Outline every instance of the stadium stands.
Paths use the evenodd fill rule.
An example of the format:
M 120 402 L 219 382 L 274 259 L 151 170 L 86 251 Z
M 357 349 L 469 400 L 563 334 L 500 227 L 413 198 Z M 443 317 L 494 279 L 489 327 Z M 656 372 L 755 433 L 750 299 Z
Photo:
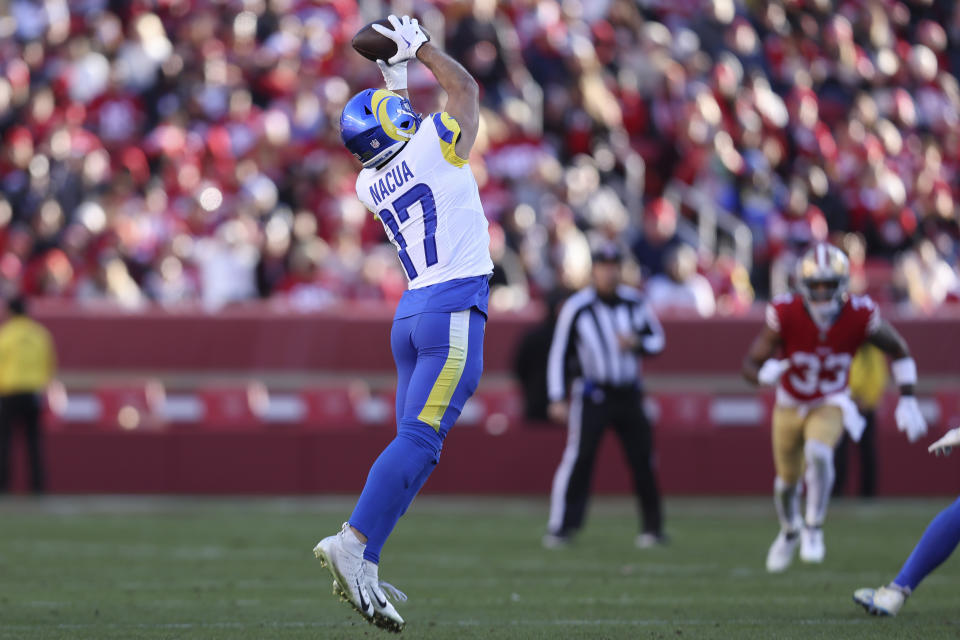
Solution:
M 497 242 L 493 306 L 514 309 L 555 289 L 581 284 L 588 240 L 609 235 L 635 247 L 642 270 L 652 275 L 663 268 L 663 252 L 650 250 L 649 242 L 689 242 L 698 248 L 698 269 L 712 285 L 718 314 L 743 312 L 753 298 L 781 289 L 794 255 L 811 239 L 828 237 L 854 253 L 862 288 L 923 314 L 957 300 L 958 217 L 960 154 L 960 9 L 950 0 L 905 4 L 891 0 L 748 3 L 720 0 L 697 2 L 536 2 L 413 3 L 423 20 L 477 77 L 483 88 L 484 128 L 472 161 Z M 376 67 L 349 50 L 349 38 L 381 5 L 323 0 L 240 2 L 181 0 L 159 3 L 14 1 L 0 25 L 0 294 L 14 291 L 136 310 L 152 302 L 169 308 L 189 304 L 215 309 L 261 297 L 280 299 L 291 310 L 323 309 L 344 299 L 395 301 L 404 287 L 402 273 L 378 226 L 352 195 L 355 164 L 338 142 L 339 108 L 354 90 L 381 82 Z M 424 112 L 437 108 L 438 100 L 418 68 L 411 70 L 412 93 Z

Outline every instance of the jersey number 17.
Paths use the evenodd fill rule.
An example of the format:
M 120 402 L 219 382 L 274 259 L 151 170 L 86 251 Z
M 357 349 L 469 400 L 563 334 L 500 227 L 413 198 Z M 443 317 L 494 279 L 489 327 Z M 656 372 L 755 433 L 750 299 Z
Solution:
M 409 209 L 414 204 L 419 202 L 422 208 L 425 235 L 423 245 L 426 266 L 430 267 L 438 262 L 435 236 L 437 224 L 437 216 L 435 199 L 431 189 L 425 183 L 418 183 L 395 199 L 392 204 L 396 214 L 388 208 L 381 210 L 377 214 L 391 232 L 394 241 L 399 248 L 398 255 L 410 281 L 414 280 L 418 275 L 407 249 L 407 243 L 400 231 L 400 223 L 404 223 L 410 218 Z

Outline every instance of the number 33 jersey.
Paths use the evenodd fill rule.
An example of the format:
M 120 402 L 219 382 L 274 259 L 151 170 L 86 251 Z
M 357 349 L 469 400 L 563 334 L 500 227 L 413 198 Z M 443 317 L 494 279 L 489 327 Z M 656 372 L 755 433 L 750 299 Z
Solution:
M 832 325 L 825 329 L 818 326 L 808 312 L 801 297 L 789 294 L 775 299 L 767 306 L 765 320 L 768 327 L 780 335 L 785 359 L 789 359 L 791 365 L 781 377 L 777 400 L 787 400 L 789 404 L 816 402 L 838 393 L 846 393 L 850 367 L 854 355 L 860 346 L 880 327 L 881 319 L 876 305 L 868 296 L 851 296 L 842 306 Z
M 380 168 L 368 168 L 361 171 L 356 182 L 357 195 L 367 208 L 376 213 L 395 247 L 408 279 L 408 288 L 414 290 L 453 280 L 491 274 L 493 267 L 489 252 L 487 221 L 482 209 L 476 181 L 466 160 L 456 155 L 455 145 L 460 133 L 459 123 L 445 112 L 426 116 L 406 147 Z

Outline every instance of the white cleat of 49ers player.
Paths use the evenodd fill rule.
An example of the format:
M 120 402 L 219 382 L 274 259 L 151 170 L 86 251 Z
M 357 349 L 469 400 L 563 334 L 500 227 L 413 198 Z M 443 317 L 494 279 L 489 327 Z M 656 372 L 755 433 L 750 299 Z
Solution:
M 806 563 L 822 563 L 825 556 L 825 547 L 822 528 L 818 527 L 804 527 L 801 532 L 800 559 Z
M 365 583 L 363 555 L 364 546 L 350 528 L 349 523 L 344 523 L 340 532 L 322 539 L 314 548 L 315 555 L 321 562 L 322 566 L 327 567 L 333 575 L 336 595 L 339 595 L 367 620 L 373 622 L 374 608 Z
M 786 570 L 791 564 L 798 545 L 800 540 L 797 532 L 788 532 L 781 530 L 771 546 L 766 559 L 766 568 L 769 573 L 778 573 Z

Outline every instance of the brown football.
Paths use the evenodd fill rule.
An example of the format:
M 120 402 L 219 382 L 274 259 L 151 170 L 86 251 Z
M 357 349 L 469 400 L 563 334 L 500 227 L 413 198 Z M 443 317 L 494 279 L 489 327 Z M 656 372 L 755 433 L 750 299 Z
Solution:
M 397 53 L 397 47 L 395 43 L 372 28 L 373 24 L 379 24 L 392 29 L 392 27 L 387 19 L 382 19 L 366 25 L 353 37 L 351 44 L 356 51 L 365 57 L 373 61 L 380 59 L 386 61 Z M 430 42 L 430 35 L 421 25 L 421 29 Z

